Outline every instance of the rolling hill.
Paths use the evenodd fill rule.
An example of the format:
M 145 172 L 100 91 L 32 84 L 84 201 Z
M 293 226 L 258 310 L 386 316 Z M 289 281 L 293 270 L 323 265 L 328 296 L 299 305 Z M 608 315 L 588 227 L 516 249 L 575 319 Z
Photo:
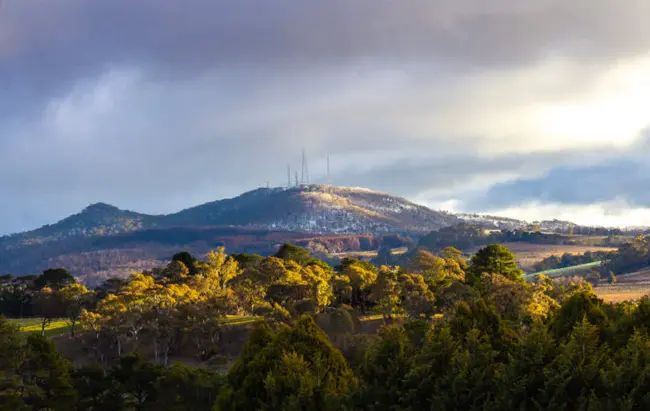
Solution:
M 17 247 L 50 243 L 73 238 L 84 238 L 96 236 L 108 236 L 155 226 L 156 217 L 123 210 L 104 203 L 97 203 L 87 207 L 79 213 L 70 216 L 54 224 L 45 226 L 31 231 L 0 237 L 0 249 L 5 248 L 13 249 Z
M 216 226 L 226 225 L 260 227 L 276 230 L 299 231 L 322 234 L 396 233 L 401 232 L 422 233 L 453 224 L 458 221 L 456 217 L 447 213 L 431 210 L 402 198 L 366 189 L 337 187 L 318 185 L 308 185 L 287 189 L 279 188 L 254 190 L 232 199 L 216 201 L 182 211 L 162 218 L 159 224 L 163 226 Z
M 397 234 L 418 235 L 459 222 L 458 218 L 451 214 L 432 210 L 392 195 L 359 188 L 349 188 L 318 185 L 307 185 L 293 188 L 264 188 L 251 191 L 234 198 L 211 202 L 168 215 L 148 215 L 125 210 L 103 203 L 90 205 L 80 212 L 51 225 L 23 233 L 0 237 L 0 274 L 9 273 L 19 275 L 37 273 L 50 266 L 64 266 L 78 276 L 100 273 L 106 275 L 150 268 L 159 264 L 178 250 L 186 249 L 199 255 L 218 245 L 226 245 L 231 252 L 243 251 L 265 253 L 272 252 L 278 244 L 289 241 L 306 245 L 318 243 L 317 248 L 335 247 L 336 251 L 377 246 L 378 237 L 385 234 Z
M 218 245 L 225 245 L 230 252 L 272 253 L 282 243 L 291 242 L 307 247 L 314 251 L 332 253 L 377 250 L 384 236 L 396 234 L 418 238 L 434 230 L 464 222 L 487 229 L 524 229 L 530 224 L 520 220 L 472 214 L 455 215 L 430 209 L 396 196 L 366 189 L 315 185 L 305 185 L 291 188 L 260 188 L 230 199 L 218 200 L 167 215 L 149 215 L 125 210 L 103 203 L 94 204 L 56 223 L 33 230 L 0 238 L 0 274 L 24 275 L 37 273 L 49 267 L 63 267 L 92 284 L 96 279 L 116 274 L 122 275 L 163 265 L 176 251 L 184 249 L 199 256 Z M 542 227 L 552 230 L 566 230 L 570 223 L 551 221 L 539 223 Z
M 107 236 L 144 229 L 178 227 L 229 226 L 261 228 L 271 230 L 298 231 L 321 234 L 343 234 L 412 232 L 423 233 L 456 223 L 460 220 L 452 214 L 431 210 L 402 198 L 361 188 L 351 188 L 316 185 L 306 185 L 292 188 L 260 188 L 231 199 L 219 200 L 194 207 L 169 215 L 149 215 L 123 210 L 111 205 L 100 203 L 90 205 L 80 212 L 51 225 L 47 225 L 35 230 L 8 236 L 0 237 L 0 247 L 11 247 L 51 242 L 78 237 Z

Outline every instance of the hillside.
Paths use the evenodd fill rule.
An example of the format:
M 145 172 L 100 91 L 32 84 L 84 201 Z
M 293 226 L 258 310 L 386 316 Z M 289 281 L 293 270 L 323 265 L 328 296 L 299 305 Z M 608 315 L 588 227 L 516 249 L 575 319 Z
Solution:
M 0 238 L 0 274 L 9 273 L 19 275 L 36 273 L 53 266 L 64 266 L 78 276 L 107 276 L 113 273 L 123 274 L 156 266 L 180 249 L 186 249 L 199 255 L 218 245 L 224 245 L 232 252 L 247 252 L 270 253 L 282 242 L 296 242 L 311 247 L 315 250 L 344 251 L 378 247 L 378 235 L 400 233 L 417 235 L 459 222 L 453 215 L 428 209 L 398 197 L 365 189 L 311 185 L 285 189 L 274 188 L 253 190 L 231 199 L 220 200 L 184 210 L 174 214 L 153 216 L 125 210 L 103 203 L 91 205 L 80 212 L 55 223 L 35 230 Z
M 360 188 L 349 188 L 318 185 L 310 185 L 286 189 L 279 188 L 254 190 L 232 199 L 216 201 L 182 211 L 176 214 L 165 216 L 160 223 L 161 226 L 215 226 L 228 225 L 261 227 L 274 230 L 299 231 L 324 234 L 396 233 L 400 232 L 423 233 L 453 224 L 459 220 L 451 214 L 431 210 L 398 197 L 387 194 Z
M 526 221 L 473 214 L 455 215 L 429 209 L 392 195 L 361 188 L 351 188 L 316 185 L 304 185 L 290 188 L 260 188 L 230 199 L 218 200 L 167 215 L 149 215 L 125 210 L 103 203 L 94 204 L 54 224 L 30 231 L 0 238 L 0 274 L 10 273 L 17 275 L 37 273 L 48 267 L 63 266 L 78 276 L 103 277 L 114 274 L 124 275 L 136 270 L 148 269 L 160 265 L 176 251 L 183 249 L 199 255 L 218 245 L 225 245 L 230 252 L 272 253 L 280 243 L 293 242 L 316 251 L 329 253 L 378 250 L 383 235 L 397 234 L 426 239 L 431 231 L 442 229 L 455 231 L 449 227 L 463 222 L 492 229 L 516 229 L 531 226 Z M 541 222 L 542 227 L 550 230 L 567 229 L 569 222 Z
M 47 225 L 32 231 L 0 237 L 0 248 L 12 248 L 30 245 L 47 243 L 77 237 L 87 237 L 112 235 L 136 230 L 148 227 L 152 225 L 156 217 L 125 210 L 103 203 L 97 203 L 87 207 L 79 213 L 70 216 L 52 225 Z
M 102 203 L 93 204 L 83 210 L 56 223 L 23 233 L 0 237 L 0 247 L 12 247 L 52 242 L 77 237 L 107 236 L 149 228 L 222 226 L 252 227 L 273 230 L 298 231 L 322 234 L 343 234 L 410 232 L 423 233 L 453 224 L 459 219 L 448 213 L 435 211 L 391 195 L 360 188 L 349 188 L 318 185 L 306 185 L 287 189 L 281 188 L 260 188 L 231 199 L 220 200 L 193 207 L 173 214 L 153 216 L 120 209 L 114 206 Z
M 570 221 L 565 221 L 556 219 L 539 221 L 527 221 L 498 216 L 472 213 L 459 213 L 455 216 L 469 224 L 487 229 L 496 230 L 521 230 L 538 229 L 543 232 L 550 233 L 560 233 L 567 234 L 572 233 L 582 235 L 617 235 L 630 234 L 634 232 L 643 232 L 644 230 L 640 228 L 633 229 L 629 227 L 625 229 L 578 225 Z

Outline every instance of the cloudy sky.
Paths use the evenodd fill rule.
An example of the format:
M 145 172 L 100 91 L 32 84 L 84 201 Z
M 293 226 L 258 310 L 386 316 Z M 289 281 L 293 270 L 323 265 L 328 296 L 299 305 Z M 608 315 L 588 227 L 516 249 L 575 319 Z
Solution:
M 262 186 L 286 184 L 286 165 L 299 166 L 302 147 L 307 150 L 312 181 L 325 182 L 327 152 L 331 153 L 334 183 L 388 191 L 436 208 L 496 214 L 531 219 L 558 217 L 598 225 L 650 225 L 650 29 L 648 0 L 491 0 L 330 0 L 326 1 L 276 0 L 213 1 L 209 0 L 0 0 L 0 235 L 51 223 L 98 200 L 147 213 L 167 213 Z

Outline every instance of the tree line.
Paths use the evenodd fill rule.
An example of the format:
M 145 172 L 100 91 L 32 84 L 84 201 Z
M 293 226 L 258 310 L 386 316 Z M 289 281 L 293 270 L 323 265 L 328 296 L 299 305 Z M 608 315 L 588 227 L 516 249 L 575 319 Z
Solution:
M 603 270 L 607 272 L 612 272 L 616 274 L 620 274 L 629 273 L 650 266 L 650 235 L 638 235 L 632 240 L 620 246 L 616 252 L 609 255 L 605 260 L 603 264 Z
M 244 254 L 229 255 L 217 248 L 200 261 L 187 253 L 178 253 L 165 268 L 134 275 L 127 280 L 112 279 L 97 290 L 81 290 L 62 273 L 48 273 L 33 279 L 34 301 L 50 295 L 53 306 L 64 307 L 79 327 L 78 335 L 67 337 L 70 344 L 79 344 L 92 361 L 74 367 L 44 336 L 34 335 L 24 339 L 9 322 L 0 319 L 0 404 L 1 409 L 174 410 L 457 410 L 578 410 L 641 410 L 650 407 L 648 371 L 650 367 L 650 299 L 613 305 L 602 302 L 586 282 L 553 281 L 543 275 L 527 284 L 512 252 L 500 245 L 487 245 L 466 262 L 459 250 L 449 247 L 435 254 L 419 249 L 404 266 L 377 266 L 346 258 L 333 268 L 298 247 L 286 244 L 272 257 Z M 224 375 L 210 369 L 208 360 L 198 369 L 169 361 L 189 346 L 197 361 L 218 357 L 219 340 L 233 318 L 253 318 L 257 321 L 235 361 Z M 357 332 L 364 315 L 376 315 L 384 325 L 376 332 Z M 77 295 L 76 299 L 62 297 L 64 293 Z
M 550 233 L 542 232 L 537 229 L 499 230 L 487 230 L 479 226 L 466 223 L 462 223 L 454 226 L 443 227 L 424 236 L 419 240 L 418 245 L 433 252 L 437 252 L 447 247 L 454 247 L 463 250 L 478 246 L 484 246 L 489 244 L 513 242 L 523 242 L 535 244 L 554 244 L 552 245 L 579 244 L 579 239 L 574 238 L 573 234 L 569 235 L 554 233 Z M 621 234 L 619 230 L 606 230 L 608 237 L 603 242 L 608 245 L 614 245 L 619 243 L 612 237 L 616 234 Z

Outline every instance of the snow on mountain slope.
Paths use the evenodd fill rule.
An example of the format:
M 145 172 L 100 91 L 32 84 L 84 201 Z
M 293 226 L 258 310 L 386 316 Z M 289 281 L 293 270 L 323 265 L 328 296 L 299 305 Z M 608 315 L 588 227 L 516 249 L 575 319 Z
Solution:
M 265 227 L 265 228 L 318 233 L 376 233 L 399 232 L 425 232 L 459 222 L 456 217 L 447 213 L 431 210 L 402 198 L 366 189 L 328 186 L 322 185 L 305 185 L 284 189 L 258 189 L 232 199 L 216 201 L 183 211 L 174 215 L 167 216 L 161 223 L 165 225 L 231 225 Z

